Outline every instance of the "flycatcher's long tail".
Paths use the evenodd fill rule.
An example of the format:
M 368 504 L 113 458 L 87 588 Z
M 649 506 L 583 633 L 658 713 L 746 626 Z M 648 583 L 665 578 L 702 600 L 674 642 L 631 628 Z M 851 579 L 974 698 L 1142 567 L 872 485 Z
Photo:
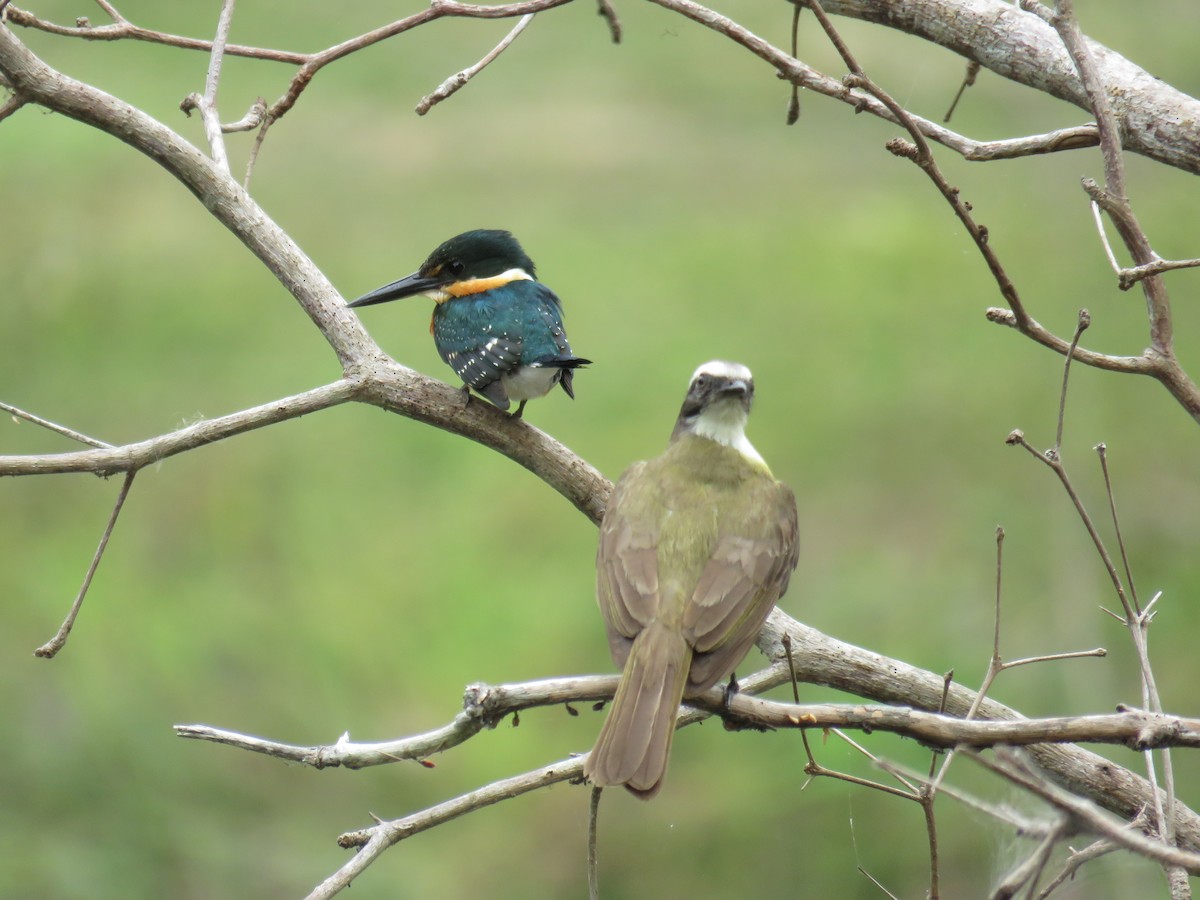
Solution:
M 596 786 L 623 785 L 636 796 L 648 800 L 659 791 L 666 771 L 679 706 L 682 699 L 692 652 L 683 635 L 655 621 L 634 640 L 614 699 L 597 741 L 584 766 L 585 776 Z

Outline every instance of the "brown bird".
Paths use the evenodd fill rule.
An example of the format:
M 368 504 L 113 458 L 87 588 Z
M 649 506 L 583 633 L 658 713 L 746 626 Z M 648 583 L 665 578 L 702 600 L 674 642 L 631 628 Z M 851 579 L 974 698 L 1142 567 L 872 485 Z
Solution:
M 743 432 L 755 391 L 750 370 L 736 362 L 712 361 L 696 369 L 666 452 L 654 459 L 633 464 L 617 482 L 602 522 L 597 559 L 597 595 L 614 661 L 623 669 L 619 687 L 595 746 L 585 762 L 584 775 L 597 786 L 621 785 L 645 800 L 661 789 L 681 699 L 699 695 L 730 675 L 744 657 L 777 600 L 784 594 L 798 558 L 797 512 L 793 490 L 775 479 Z

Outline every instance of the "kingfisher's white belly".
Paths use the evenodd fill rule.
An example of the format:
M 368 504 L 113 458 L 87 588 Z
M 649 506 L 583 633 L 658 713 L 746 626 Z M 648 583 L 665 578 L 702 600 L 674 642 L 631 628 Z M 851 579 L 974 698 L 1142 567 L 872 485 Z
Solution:
M 501 376 L 501 380 L 508 396 L 511 401 L 519 402 L 544 396 L 557 384 L 561 376 L 561 368 L 554 366 L 520 366 L 515 372 Z

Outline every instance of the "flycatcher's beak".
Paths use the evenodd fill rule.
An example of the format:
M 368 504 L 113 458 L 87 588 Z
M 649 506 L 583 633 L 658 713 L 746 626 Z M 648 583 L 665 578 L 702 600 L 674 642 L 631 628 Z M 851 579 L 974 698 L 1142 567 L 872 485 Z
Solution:
M 421 294 L 432 289 L 440 287 L 443 282 L 440 278 L 423 276 L 417 272 L 365 294 L 347 305 L 351 308 L 363 307 Z
M 732 379 L 721 385 L 719 392 L 722 395 L 744 396 L 749 393 L 749 386 L 745 380 L 739 379 Z

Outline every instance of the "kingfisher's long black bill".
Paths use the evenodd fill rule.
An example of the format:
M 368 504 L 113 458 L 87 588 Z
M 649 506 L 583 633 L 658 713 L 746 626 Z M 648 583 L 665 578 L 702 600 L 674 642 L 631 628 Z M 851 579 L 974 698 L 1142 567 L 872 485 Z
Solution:
M 422 276 L 418 272 L 399 280 L 383 286 L 360 297 L 347 305 L 352 308 L 363 307 L 421 294 L 440 285 L 439 279 Z

